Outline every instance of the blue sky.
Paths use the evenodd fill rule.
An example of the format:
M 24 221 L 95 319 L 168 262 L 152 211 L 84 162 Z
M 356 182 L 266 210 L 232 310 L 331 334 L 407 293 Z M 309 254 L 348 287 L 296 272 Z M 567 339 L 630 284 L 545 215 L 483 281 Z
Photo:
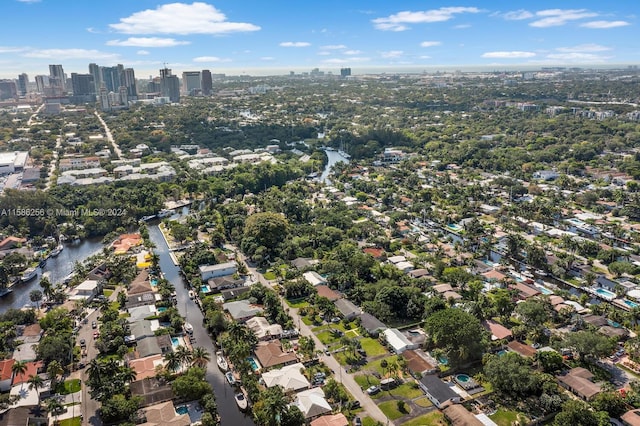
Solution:
M 336 72 L 342 67 L 351 67 L 354 73 L 381 67 L 390 71 L 413 68 L 429 70 L 473 66 L 489 66 L 498 69 L 515 66 L 536 67 L 554 65 L 577 66 L 619 64 L 637 64 L 640 60 L 638 17 L 640 3 L 636 0 L 614 1 L 490 1 L 486 0 L 449 2 L 433 1 L 348 0 L 298 1 L 272 0 L 212 0 L 180 2 L 149 0 L 2 0 L 3 24 L 0 28 L 0 78 L 13 78 L 26 71 L 32 80 L 36 74 L 48 74 L 48 64 L 62 63 L 66 73 L 77 72 L 86 73 L 90 62 L 106 65 L 122 64 L 135 68 L 138 79 L 157 74 L 164 62 L 177 73 L 187 70 L 207 69 L 230 74 L 278 74 L 315 68 Z

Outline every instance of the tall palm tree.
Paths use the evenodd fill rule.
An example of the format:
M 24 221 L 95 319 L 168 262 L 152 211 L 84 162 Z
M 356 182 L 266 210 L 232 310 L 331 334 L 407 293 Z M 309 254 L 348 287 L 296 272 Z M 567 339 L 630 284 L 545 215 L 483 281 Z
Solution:
M 35 389 L 38 397 L 38 405 L 40 405 L 40 395 L 39 390 L 43 387 L 44 381 L 40 376 L 36 374 L 37 375 L 30 375 L 27 381 L 29 384 L 28 389 L 29 387 L 29 390 Z
M 182 367 L 188 366 L 191 362 L 193 358 L 191 351 L 185 346 L 179 346 L 176 352 L 178 358 Z
M 12 372 L 14 376 L 14 381 L 17 376 L 22 375 L 27 372 L 27 366 L 25 361 L 15 361 L 11 368 Z
M 51 388 L 55 388 L 55 386 L 58 380 L 58 377 L 62 375 L 64 371 L 58 360 L 52 360 L 49 364 L 47 368 L 47 373 L 49 377 L 51 380 Z
M 179 358 L 178 357 L 176 352 L 169 352 L 164 355 L 164 360 L 166 363 L 166 368 L 170 371 L 174 372 L 180 368 L 181 362 Z
M 100 362 L 97 358 L 90 361 L 86 370 L 89 378 L 89 381 L 94 384 L 98 384 L 102 382 L 103 378 L 106 377 L 106 371 L 104 367 L 104 364 Z
M 58 416 L 63 407 L 62 403 L 56 398 L 55 397 L 47 399 L 46 404 L 46 410 L 51 414 L 55 416 L 56 424 L 57 422 Z
M 195 347 L 192 352 L 192 365 L 205 369 L 211 358 L 210 355 L 206 349 L 202 347 Z

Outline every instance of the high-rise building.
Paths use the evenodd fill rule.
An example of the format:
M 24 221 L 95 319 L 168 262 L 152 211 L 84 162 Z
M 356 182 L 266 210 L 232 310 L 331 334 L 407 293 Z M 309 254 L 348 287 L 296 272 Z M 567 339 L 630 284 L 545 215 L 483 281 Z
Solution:
M 201 86 L 202 94 L 205 96 L 209 96 L 211 95 L 213 86 L 212 85 L 212 76 L 210 70 L 202 70 L 201 75 Z
M 135 75 L 133 68 L 125 68 L 121 75 L 121 82 L 122 86 L 126 87 L 127 91 L 127 95 L 128 99 L 132 100 L 137 98 L 137 91 Z
M 71 73 L 71 82 L 73 93 L 71 101 L 77 104 L 95 102 L 96 95 L 94 77 L 90 74 L 85 74 Z
M 0 100 L 4 100 L 13 99 L 18 100 L 18 93 L 15 80 L 11 79 L 4 79 L 0 81 Z
M 192 96 L 201 93 L 201 75 L 199 71 L 186 71 L 182 73 L 183 92 Z
M 180 96 L 180 85 L 178 77 L 172 74 L 171 69 L 165 68 L 160 70 L 161 80 L 161 93 L 163 97 L 168 97 L 170 100 L 170 102 L 179 102 Z
M 49 85 L 53 88 L 58 88 L 63 94 L 66 90 L 66 77 L 62 65 L 49 65 Z
M 27 73 L 23 73 L 18 76 L 18 89 L 19 95 L 24 96 L 27 94 L 29 81 Z
M 100 106 L 102 111 L 109 111 L 111 108 L 111 102 L 110 104 L 107 88 L 104 86 L 100 88 L 99 95 Z
M 93 76 L 94 80 L 95 88 L 95 92 L 97 95 L 102 84 L 102 75 L 100 67 L 95 63 L 90 63 L 89 66 L 89 73 Z
M 49 86 L 49 77 L 45 75 L 39 75 L 35 76 L 36 87 L 38 92 L 40 93 L 44 93 L 46 88 Z
M 345 78 L 346 77 L 351 76 L 351 68 L 341 68 L 340 73 L 341 77 Z
M 102 82 L 107 89 L 107 92 L 118 92 L 120 86 L 122 85 L 120 81 L 120 74 L 117 66 L 113 67 L 101 67 L 102 78 Z

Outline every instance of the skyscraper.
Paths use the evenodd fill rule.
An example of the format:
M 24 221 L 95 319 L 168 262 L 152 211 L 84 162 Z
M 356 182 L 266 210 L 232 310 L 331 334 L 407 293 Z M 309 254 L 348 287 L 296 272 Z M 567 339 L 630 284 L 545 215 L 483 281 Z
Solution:
M 201 86 L 202 94 L 205 96 L 210 96 L 212 91 L 212 76 L 210 70 L 202 70 L 201 75 Z
M 180 96 L 180 86 L 178 77 L 171 74 L 171 69 L 164 68 L 160 70 L 161 80 L 161 93 L 163 97 L 168 97 L 170 100 L 170 102 L 179 102 Z
M 76 104 L 81 103 L 86 103 L 95 102 L 96 95 L 94 77 L 90 74 L 82 74 L 72 73 L 71 76 L 73 95 L 71 101 Z
M 49 77 L 45 75 L 39 75 L 35 76 L 36 87 L 38 92 L 40 93 L 44 93 L 46 88 L 49 86 Z
M 351 76 L 351 68 L 341 68 L 340 73 L 341 77 L 345 78 L 346 77 Z
M 62 65 L 49 65 L 49 84 L 52 88 L 59 89 L 62 94 L 66 91 L 66 77 Z
M 120 79 L 120 75 L 119 71 L 118 66 L 113 67 L 101 67 L 102 81 L 108 92 L 118 92 L 120 86 L 122 85 Z
M 25 73 L 18 75 L 18 89 L 19 95 L 23 96 L 27 94 L 29 80 L 28 77 L 29 76 Z
M 18 97 L 18 93 L 16 85 L 15 80 L 11 79 L 4 79 L 0 81 L 0 100 L 17 99 Z
M 199 71 L 185 71 L 182 75 L 183 88 L 183 92 L 190 96 L 198 94 L 201 90 L 201 76 Z
M 93 76 L 94 80 L 95 88 L 95 94 L 99 93 L 99 90 L 102 84 L 102 74 L 99 66 L 95 63 L 90 63 L 89 66 L 89 73 Z
M 121 82 L 122 86 L 127 87 L 127 95 L 129 99 L 133 99 L 137 98 L 137 91 L 135 74 L 133 68 L 125 68 L 122 73 Z

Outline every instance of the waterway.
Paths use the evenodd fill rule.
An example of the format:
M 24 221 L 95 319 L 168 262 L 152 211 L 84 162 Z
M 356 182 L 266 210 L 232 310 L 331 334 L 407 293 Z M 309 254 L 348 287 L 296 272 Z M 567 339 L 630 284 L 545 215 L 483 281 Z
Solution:
M 211 356 L 211 360 L 208 365 L 206 379 L 213 387 L 221 420 L 222 426 L 255 426 L 250 416 L 243 413 L 238 408 L 234 398 L 234 389 L 226 383 L 223 373 L 218 368 L 215 361 L 215 353 L 217 349 L 203 326 L 203 314 L 193 300 L 188 297 L 188 289 L 180 273 L 180 268 L 174 264 L 167 245 L 157 225 L 155 224 L 148 227 L 150 238 L 155 245 L 154 252 L 158 254 L 160 267 L 164 274 L 166 279 L 174 285 L 177 293 L 177 306 L 180 312 L 193 327 L 193 336 L 197 339 L 193 346 L 199 346 L 205 348 Z
M 344 162 L 348 163 L 350 159 L 348 159 L 342 155 L 337 151 L 328 150 L 324 150 L 328 160 L 326 165 L 320 177 L 320 181 L 327 184 L 327 185 L 331 185 L 331 182 L 329 178 L 329 175 L 333 166 L 339 162 Z
M 20 309 L 26 305 L 32 306 L 32 303 L 29 298 L 29 293 L 33 290 L 41 290 L 39 283 L 43 273 L 46 273 L 51 283 L 56 284 L 62 282 L 73 270 L 76 262 L 82 262 L 90 256 L 100 252 L 104 246 L 99 239 L 88 239 L 76 244 L 73 243 L 65 244 L 64 249 L 57 257 L 51 257 L 47 260 L 46 264 L 38 274 L 37 278 L 25 283 L 19 282 L 11 287 L 13 291 L 0 299 L 0 312 L 3 312 L 10 308 Z

